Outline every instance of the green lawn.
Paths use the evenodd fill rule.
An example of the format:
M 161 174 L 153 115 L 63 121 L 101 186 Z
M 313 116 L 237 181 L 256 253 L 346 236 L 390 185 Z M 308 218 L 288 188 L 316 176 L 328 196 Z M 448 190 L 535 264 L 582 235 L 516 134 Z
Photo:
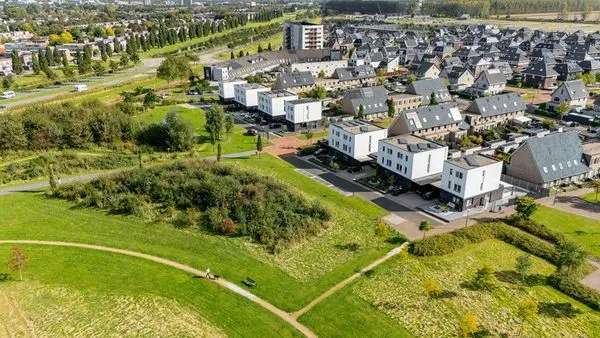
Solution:
M 591 203 L 600 203 L 600 193 L 597 194 L 596 192 L 590 192 L 580 197 L 584 200 Z
M 581 245 L 587 252 L 596 257 L 600 258 L 600 221 L 588 218 L 574 214 L 565 212 L 553 208 L 540 206 L 533 216 L 533 220 L 545 225 L 552 230 L 561 233 L 569 239 Z
M 282 46 L 283 42 L 283 33 L 280 32 L 268 38 L 256 41 L 237 48 L 233 49 L 234 54 L 237 58 L 239 52 L 242 51 L 251 55 L 258 53 L 258 46 L 260 45 L 266 51 L 270 42 L 272 50 L 276 51 Z M 224 60 L 229 60 L 231 55 L 230 56 L 231 49 L 230 51 L 224 52 L 218 54 L 219 59 Z
M 318 336 L 331 338 L 338 337 L 396 337 L 400 338 L 413 337 L 402 325 L 353 293 L 353 285 L 339 291 L 323 301 L 306 314 L 299 318 L 300 322 L 311 328 Z
M 216 148 L 211 145 L 209 141 L 209 134 L 204 130 L 205 122 L 205 112 L 201 109 L 196 109 L 188 108 L 177 105 L 155 107 L 150 111 L 142 113 L 137 116 L 139 120 L 147 123 L 158 122 L 163 120 L 167 113 L 174 111 L 182 118 L 191 124 L 198 139 L 199 144 L 194 151 L 200 156 L 208 156 L 216 154 Z M 256 137 L 245 135 L 245 129 L 235 125 L 233 132 L 229 135 L 225 135 L 225 138 L 222 142 L 222 150 L 223 154 L 243 152 L 256 149 Z
M 386 211 L 374 205 L 355 197 L 345 197 L 295 171 L 291 165 L 268 155 L 261 155 L 260 159 L 231 160 L 227 162 L 247 168 L 256 168 L 260 172 L 277 176 L 302 192 L 310 199 L 317 199 L 332 209 L 333 219 L 326 230 L 319 235 L 298 243 L 276 255 L 268 254 L 261 246 L 254 244 L 243 238 L 229 238 L 205 232 L 201 229 L 179 230 L 168 224 L 156 223 L 148 224 L 137 218 L 108 214 L 100 210 L 81 208 L 62 200 L 48 199 L 41 194 L 23 193 L 8 195 L 0 197 L 0 208 L 3 218 L 0 229 L 0 238 L 11 239 L 36 239 L 59 240 L 101 244 L 140 251 L 176 260 L 201 269 L 208 268 L 234 282 L 239 283 L 248 276 L 258 281 L 258 286 L 252 290 L 258 295 L 287 310 L 297 310 L 334 284 L 388 251 L 393 246 L 374 235 L 373 226 Z
M 278 336 L 301 336 L 292 327 L 261 307 L 208 281 L 194 278 L 186 273 L 156 263 L 122 255 L 76 248 L 21 246 L 30 260 L 23 281 L 0 282 L 0 293 L 14 300 L 8 303 L 0 301 L 0 321 L 8 325 L 8 332 L 29 332 L 28 336 L 212 336 L 264 337 L 276 332 Z M 0 262 L 8 261 L 10 246 L 3 244 L 0 248 Z M 29 326 L 13 310 L 18 309 L 29 319 Z M 0 272 L 9 272 L 3 263 Z M 15 280 L 19 274 L 13 273 Z M 4 328 L 0 326 L 0 335 Z
M 514 269 L 516 258 L 525 253 L 499 240 L 488 240 L 481 243 L 469 245 L 454 253 L 442 256 L 428 257 L 400 256 L 380 266 L 370 278 L 363 278 L 353 285 L 351 290 L 354 297 L 359 297 L 369 304 L 375 307 L 417 336 L 436 337 L 451 337 L 459 334 L 459 324 L 467 313 L 473 313 L 477 318 L 479 329 L 489 331 L 493 337 L 501 335 L 531 337 L 570 337 L 597 336 L 600 325 L 600 315 L 592 310 L 554 289 L 544 284 L 544 278 L 555 270 L 554 266 L 540 259 L 532 257 L 533 265 L 529 273 L 539 275 L 531 285 L 525 285 L 514 280 Z M 471 280 L 477 270 L 486 265 L 493 267 L 497 276 L 496 287 L 490 291 L 471 290 L 465 283 Z M 519 304 L 528 298 L 538 302 L 540 313 L 522 325 L 517 313 Z M 435 280 L 440 284 L 446 295 L 440 298 L 430 298 L 425 294 L 423 282 L 428 279 Z M 573 317 L 557 316 L 549 314 L 563 303 L 571 303 L 577 312 Z

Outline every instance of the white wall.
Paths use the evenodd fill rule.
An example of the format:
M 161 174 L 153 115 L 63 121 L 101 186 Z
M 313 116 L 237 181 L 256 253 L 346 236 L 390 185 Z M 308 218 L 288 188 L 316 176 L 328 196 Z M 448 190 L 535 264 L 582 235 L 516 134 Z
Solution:
M 356 134 L 347 131 L 333 124 L 329 126 L 328 141 L 329 146 L 357 160 L 367 158 L 369 154 L 377 153 L 379 140 L 383 139 L 387 137 L 387 128 Z
M 256 107 L 258 104 L 258 92 L 269 91 L 269 89 L 264 87 L 250 88 L 245 87 L 244 84 L 238 84 L 234 86 L 234 100 L 240 104 L 244 105 L 246 107 Z
M 322 116 L 322 105 L 320 101 L 316 101 L 297 103 L 290 103 L 290 101 L 285 101 L 286 120 L 296 124 L 317 121 L 321 120 Z
M 447 159 L 448 151 L 448 147 L 442 147 L 414 153 L 408 151 L 386 142 L 383 140 L 379 142 L 378 153 L 378 163 L 385 168 L 413 181 L 415 180 L 442 172 L 445 160 Z M 383 149 L 385 146 L 385 152 Z
M 244 80 L 238 80 L 236 81 L 223 81 L 219 82 L 219 96 L 224 99 L 233 99 L 235 98 L 235 94 L 234 87 L 236 84 L 243 84 L 248 82 Z
M 258 92 L 258 109 L 263 112 L 273 117 L 281 116 L 285 116 L 285 101 L 298 99 L 297 95 L 290 93 L 290 95 L 282 96 L 271 96 L 272 92 L 268 91 L 263 92 Z
M 336 60 L 334 61 L 310 62 L 297 63 L 293 63 L 291 66 L 292 71 L 310 71 L 315 78 L 318 77 L 322 69 L 326 77 L 331 77 L 336 68 L 344 68 L 348 66 L 348 60 Z
M 440 188 L 464 199 L 468 199 L 472 197 L 487 193 L 498 189 L 500 183 L 502 168 L 502 162 L 498 162 L 484 166 L 467 170 L 456 165 L 448 161 L 445 161 L 441 184 Z M 454 190 L 455 184 L 460 186 L 460 193 Z M 462 173 L 462 178 L 457 177 L 457 173 Z M 447 187 L 450 182 L 450 188 Z

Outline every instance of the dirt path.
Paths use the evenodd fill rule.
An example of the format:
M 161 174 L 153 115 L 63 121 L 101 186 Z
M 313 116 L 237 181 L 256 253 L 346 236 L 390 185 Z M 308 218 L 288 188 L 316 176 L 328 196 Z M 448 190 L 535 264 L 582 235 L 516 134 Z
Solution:
M 143 259 L 164 265 L 169 266 L 194 275 L 204 275 L 205 272 L 181 263 L 160 257 L 133 251 L 105 246 L 79 243 L 55 241 L 25 240 L 0 240 L 0 244 L 15 244 L 38 245 L 43 245 L 80 248 L 120 254 Z M 311 330 L 297 321 L 295 317 L 257 296 L 233 283 L 223 279 L 213 280 L 213 282 L 251 301 L 256 303 L 294 327 L 307 337 L 313 338 L 317 336 Z
M 298 318 L 309 311 L 324 300 L 339 290 L 345 287 L 352 282 L 357 279 L 367 271 L 371 270 L 383 263 L 389 259 L 397 255 L 405 249 L 410 242 L 406 242 L 401 245 L 393 249 L 384 256 L 374 261 L 356 273 L 338 283 L 323 293 L 301 309 L 293 313 L 292 314 L 293 318 Z

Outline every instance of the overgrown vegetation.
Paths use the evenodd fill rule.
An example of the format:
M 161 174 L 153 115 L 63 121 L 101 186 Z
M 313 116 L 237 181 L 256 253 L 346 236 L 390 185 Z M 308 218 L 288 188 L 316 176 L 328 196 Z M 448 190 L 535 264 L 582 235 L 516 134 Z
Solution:
M 56 174 L 65 175 L 73 174 L 85 170 L 106 170 L 135 165 L 137 160 L 133 154 L 125 154 L 113 153 L 105 155 L 99 154 L 81 155 L 69 152 L 55 155 L 49 155 L 36 157 L 30 160 L 23 161 L 19 161 L 0 167 L 0 184 L 4 184 L 15 181 L 23 180 L 30 180 L 48 175 L 48 165 L 51 163 Z
M 316 201 L 309 201 L 273 179 L 209 161 L 191 160 L 170 165 L 121 173 L 84 184 L 77 184 L 59 189 L 56 195 L 61 198 L 77 201 L 84 206 L 107 209 L 111 212 L 129 214 L 152 219 L 166 218 L 179 227 L 200 226 L 224 235 L 248 236 L 267 247 L 270 251 L 275 252 L 290 242 L 318 233 L 330 218 L 330 213 Z

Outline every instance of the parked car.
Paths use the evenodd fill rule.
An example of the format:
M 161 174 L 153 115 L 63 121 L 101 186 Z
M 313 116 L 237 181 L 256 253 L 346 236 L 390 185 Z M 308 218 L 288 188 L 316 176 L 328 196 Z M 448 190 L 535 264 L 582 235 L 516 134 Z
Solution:
M 363 168 L 360 166 L 354 166 L 350 167 L 346 170 L 350 173 L 356 173 L 361 172 Z
M 421 193 L 421 197 L 426 200 L 431 200 L 435 198 L 435 192 L 433 191 L 425 191 Z
M 393 196 L 397 196 L 401 194 L 406 192 L 406 189 L 401 186 L 393 186 L 389 191 L 389 193 Z
M 14 91 L 4 91 L 0 97 L 4 99 L 8 99 L 13 98 L 17 95 L 16 94 Z
M 250 136 L 256 136 L 258 134 L 257 130 L 253 128 L 249 128 L 248 130 L 247 128 L 246 134 Z

